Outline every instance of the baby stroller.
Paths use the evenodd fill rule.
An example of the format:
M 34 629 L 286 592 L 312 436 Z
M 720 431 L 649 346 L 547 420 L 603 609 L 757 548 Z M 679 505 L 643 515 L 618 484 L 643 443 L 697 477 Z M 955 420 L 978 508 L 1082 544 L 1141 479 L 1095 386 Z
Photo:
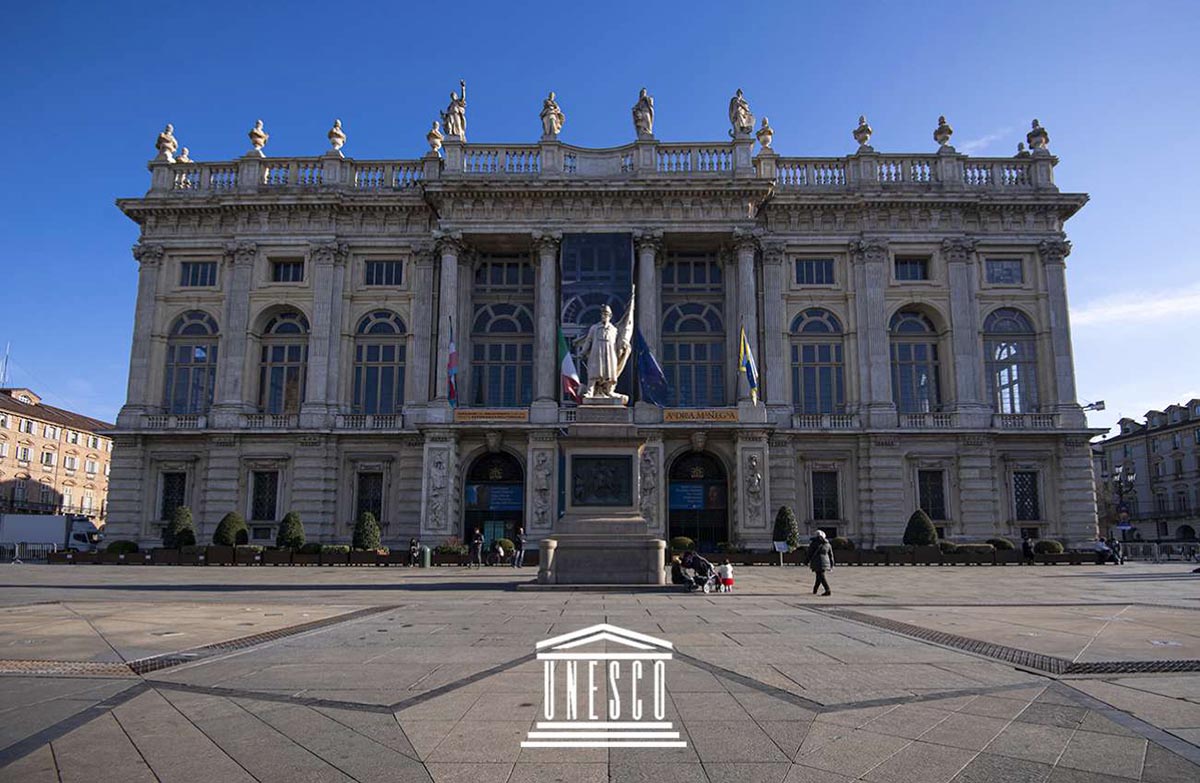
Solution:
M 713 592 L 718 588 L 720 581 L 715 566 L 708 560 L 694 553 L 687 553 L 683 560 L 683 567 L 692 570 L 692 583 L 689 587 L 689 592 L 701 591 L 707 594 Z

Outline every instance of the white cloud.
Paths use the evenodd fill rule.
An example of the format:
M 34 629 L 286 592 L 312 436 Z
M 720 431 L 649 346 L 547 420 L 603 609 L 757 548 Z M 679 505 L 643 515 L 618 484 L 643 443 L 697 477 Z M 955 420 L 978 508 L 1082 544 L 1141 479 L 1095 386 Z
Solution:
M 985 149 L 1011 132 L 1012 128 L 1006 127 L 992 132 L 980 137 L 968 140 L 955 145 L 956 149 L 963 154 L 975 154 Z
M 1073 327 L 1111 324 L 1115 326 L 1127 327 L 1134 323 L 1141 323 L 1192 316 L 1200 316 L 1200 285 L 1189 288 L 1152 292 L 1127 292 L 1091 301 L 1071 310 L 1071 322 Z

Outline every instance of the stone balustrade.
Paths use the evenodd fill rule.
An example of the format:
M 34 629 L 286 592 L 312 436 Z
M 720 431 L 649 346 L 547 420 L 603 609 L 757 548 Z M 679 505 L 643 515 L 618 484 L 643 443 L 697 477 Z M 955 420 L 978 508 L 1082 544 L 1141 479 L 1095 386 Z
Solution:
M 976 158 L 956 153 L 910 154 L 862 152 L 842 157 L 810 158 L 778 156 L 773 150 L 762 150 L 753 157 L 751 143 L 745 140 L 709 143 L 672 143 L 647 140 L 608 149 L 582 148 L 551 141 L 525 145 L 467 144 L 448 139 L 441 158 L 431 154 L 417 160 L 357 160 L 328 154 L 318 157 L 280 158 L 249 156 L 233 161 L 198 163 L 153 161 L 150 196 L 282 191 L 295 192 L 335 190 L 357 192 L 401 191 L 435 180 L 578 180 L 749 179 L 774 183 L 780 192 L 876 192 L 900 190 L 919 192 L 959 191 L 1026 193 L 1039 190 L 1056 192 L 1052 170 L 1058 159 L 1044 152 L 1005 158 Z

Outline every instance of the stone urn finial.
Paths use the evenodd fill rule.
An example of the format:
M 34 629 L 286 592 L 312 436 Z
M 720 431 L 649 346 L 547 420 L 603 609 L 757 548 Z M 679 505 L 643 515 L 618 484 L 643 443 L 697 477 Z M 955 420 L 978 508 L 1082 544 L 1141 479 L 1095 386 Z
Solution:
M 341 119 L 335 119 L 334 123 L 327 135 L 333 151 L 339 154 L 347 139 L 346 135 L 342 129 Z
M 1031 130 L 1027 135 L 1027 142 L 1030 148 L 1034 153 L 1041 152 L 1048 152 L 1049 135 L 1045 129 L 1037 119 L 1033 119 L 1031 126 Z
M 168 123 L 162 132 L 158 135 L 155 145 L 158 153 L 155 160 L 171 163 L 175 162 L 174 154 L 178 146 L 177 141 L 173 134 L 173 125 Z
M 770 149 L 773 141 L 774 130 L 769 125 L 768 118 L 764 116 L 761 121 L 761 126 L 755 135 L 763 150 Z
M 948 147 L 953 131 L 952 127 L 948 124 L 944 115 L 938 117 L 938 124 L 933 133 L 933 137 L 940 147 L 944 148 Z
M 263 128 L 263 120 L 258 119 L 252 129 L 248 134 L 252 147 L 252 154 L 263 156 L 263 149 L 269 138 L 269 134 L 266 133 Z
M 1030 152 L 1026 148 L 1024 143 L 1018 142 L 1017 148 L 1016 157 L 1030 157 Z
M 426 139 L 430 147 L 431 154 L 440 157 L 444 137 L 440 129 L 440 122 L 436 120 L 432 122 L 431 130 L 426 134 Z
M 859 145 L 859 151 L 870 151 L 869 141 L 874 131 L 867 122 L 865 115 L 860 115 L 858 127 L 853 132 L 853 137 Z

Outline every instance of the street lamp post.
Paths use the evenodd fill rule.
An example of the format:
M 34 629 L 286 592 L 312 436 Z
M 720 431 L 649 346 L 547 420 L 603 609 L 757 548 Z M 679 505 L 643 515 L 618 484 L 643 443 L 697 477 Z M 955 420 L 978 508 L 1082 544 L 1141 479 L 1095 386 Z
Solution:
M 1130 496 L 1136 496 L 1136 490 L 1134 485 L 1136 480 L 1136 470 L 1131 466 L 1120 465 L 1114 468 L 1113 486 L 1116 498 L 1116 506 L 1119 523 L 1117 528 L 1122 530 L 1122 539 L 1126 541 L 1129 527 L 1128 522 L 1130 517 L 1129 508 L 1126 498 Z

